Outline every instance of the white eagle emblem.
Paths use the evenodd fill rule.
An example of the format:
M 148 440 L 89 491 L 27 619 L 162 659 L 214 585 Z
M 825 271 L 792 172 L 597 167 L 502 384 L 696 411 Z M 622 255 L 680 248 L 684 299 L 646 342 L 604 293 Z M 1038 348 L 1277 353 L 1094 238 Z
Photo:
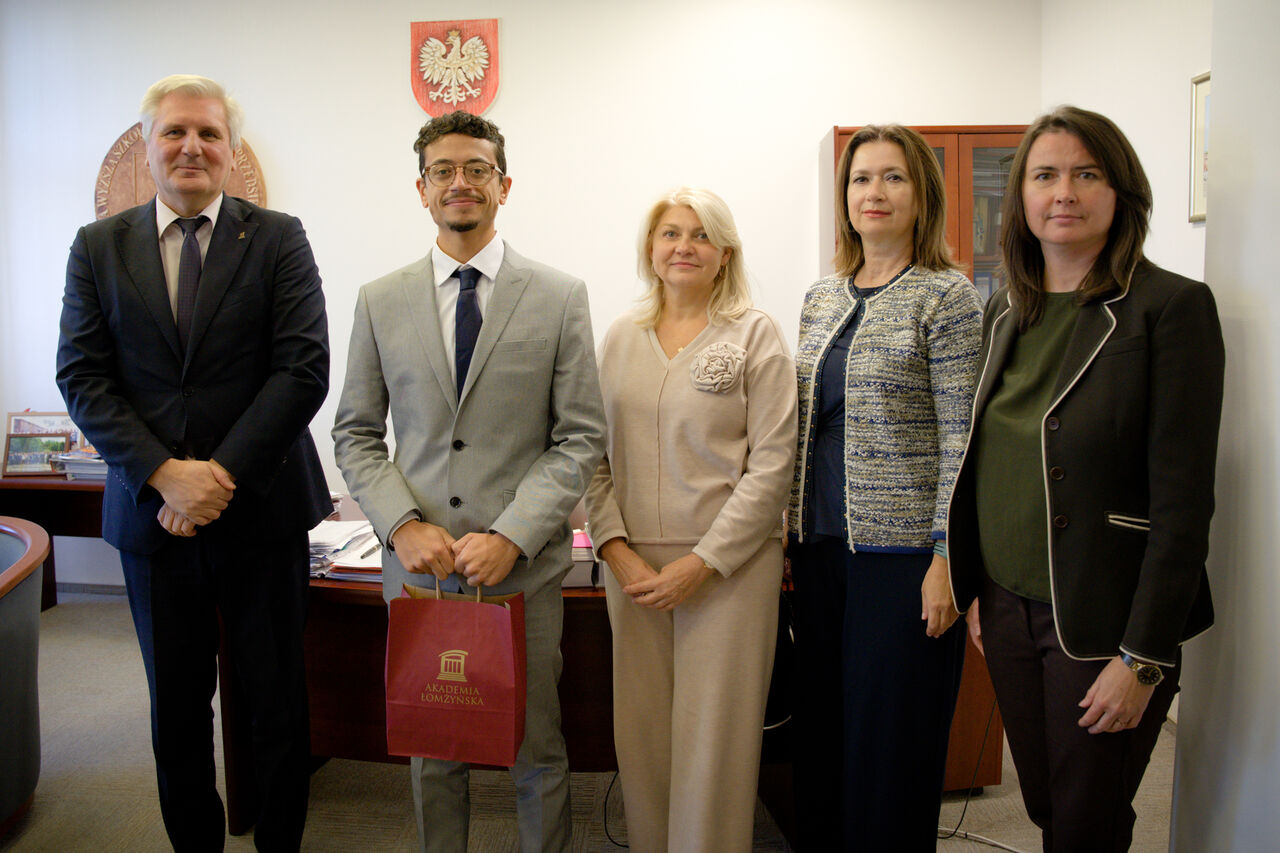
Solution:
M 419 67 L 423 80 L 432 85 L 438 84 L 436 89 L 427 93 L 432 101 L 441 100 L 445 103 L 457 105 L 468 98 L 476 98 L 482 93 L 472 86 L 472 82 L 482 79 L 489 64 L 489 50 L 480 36 L 474 36 L 462 43 L 459 30 L 448 30 L 446 40 L 451 47 L 446 54 L 446 44 L 434 37 L 427 39 L 422 45 L 419 55 Z

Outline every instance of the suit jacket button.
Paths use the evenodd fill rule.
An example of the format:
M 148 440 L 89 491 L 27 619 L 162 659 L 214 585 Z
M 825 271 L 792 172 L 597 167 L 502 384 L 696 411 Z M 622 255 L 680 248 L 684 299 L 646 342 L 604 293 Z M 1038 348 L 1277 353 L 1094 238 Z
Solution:
M 1046 421 L 1046 425 L 1049 430 L 1054 431 L 1058 430 L 1060 426 L 1060 420 L 1056 417 L 1049 417 Z
M 1063 468 L 1058 466 L 1055 466 L 1049 469 L 1049 477 L 1054 480 L 1061 480 L 1065 477 L 1065 472 Z
M 182 392 L 183 396 L 188 398 L 193 395 L 194 391 L 191 387 L 183 387 Z
M 1064 515 L 1057 515 L 1053 519 L 1053 526 L 1060 529 L 1068 527 L 1068 518 Z
M 455 451 L 461 451 L 466 445 L 461 439 L 453 441 L 452 446 Z
M 450 498 L 449 503 L 451 507 L 456 508 L 460 506 L 464 502 L 458 497 L 455 496 Z

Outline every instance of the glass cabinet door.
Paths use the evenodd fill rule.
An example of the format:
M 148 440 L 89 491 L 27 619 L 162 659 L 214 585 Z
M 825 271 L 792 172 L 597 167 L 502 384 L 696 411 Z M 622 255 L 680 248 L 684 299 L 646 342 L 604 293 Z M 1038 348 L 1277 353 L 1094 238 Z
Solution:
M 922 136 L 931 147 L 943 173 L 947 201 L 946 240 L 954 258 L 962 263 L 966 263 L 960 249 L 960 238 L 959 211 L 960 207 L 959 182 L 960 163 L 957 133 L 948 133 L 922 132 Z
M 1002 205 L 1008 181 L 1009 172 L 1020 134 L 964 134 L 959 139 L 961 160 L 968 168 L 961 169 L 959 195 L 964 204 L 960 211 L 961 257 L 967 264 L 969 275 L 984 301 L 1005 282 L 1001 267 L 1000 230 L 1002 223 Z

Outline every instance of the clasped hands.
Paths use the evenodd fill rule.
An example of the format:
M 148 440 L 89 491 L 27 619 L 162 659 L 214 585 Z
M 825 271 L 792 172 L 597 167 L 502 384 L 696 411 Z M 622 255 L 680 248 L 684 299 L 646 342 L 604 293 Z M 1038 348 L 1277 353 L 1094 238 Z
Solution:
M 691 596 L 714 572 L 700 557 L 691 553 L 677 559 L 656 570 L 642 558 L 619 536 L 606 542 L 599 550 L 601 557 L 606 561 L 625 594 L 638 606 L 663 611 L 670 611 Z
M 166 459 L 146 481 L 162 495 L 164 503 L 157 515 L 157 520 L 166 531 L 173 535 L 186 537 L 195 536 L 196 528 L 216 520 L 228 506 L 236 487 L 234 478 L 224 467 L 214 460 L 178 459 Z
M 392 545 L 402 565 L 411 573 L 431 573 L 440 581 L 455 572 L 463 574 L 469 586 L 495 586 L 507 577 L 521 553 L 519 547 L 501 533 L 472 532 L 455 539 L 442 527 L 421 520 L 411 520 L 398 527 L 392 536 Z

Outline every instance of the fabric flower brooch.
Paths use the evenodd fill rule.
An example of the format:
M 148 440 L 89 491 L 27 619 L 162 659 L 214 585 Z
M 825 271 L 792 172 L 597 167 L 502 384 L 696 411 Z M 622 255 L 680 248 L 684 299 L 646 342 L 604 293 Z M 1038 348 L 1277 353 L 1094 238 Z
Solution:
M 746 354 L 744 349 L 732 343 L 721 341 L 712 343 L 700 351 L 694 360 L 690 371 L 693 387 L 703 391 L 722 393 L 734 387 L 740 379 Z

